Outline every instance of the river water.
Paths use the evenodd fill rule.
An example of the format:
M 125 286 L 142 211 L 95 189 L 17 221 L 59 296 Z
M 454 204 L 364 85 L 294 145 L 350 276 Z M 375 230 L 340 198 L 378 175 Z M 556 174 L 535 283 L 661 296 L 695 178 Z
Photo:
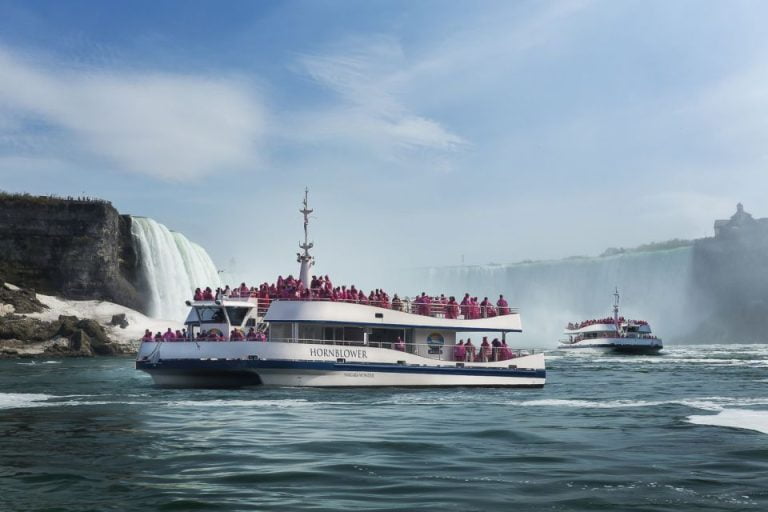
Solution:
M 467 389 L 325 389 L 164 390 L 153 387 L 148 376 L 133 369 L 132 359 L 116 358 L 22 361 L 0 360 L 0 510 L 100 511 L 109 510 L 354 510 L 677 511 L 768 511 L 768 346 L 763 345 L 673 346 L 657 357 L 601 356 L 582 354 L 553 355 L 548 361 L 548 383 L 543 390 Z

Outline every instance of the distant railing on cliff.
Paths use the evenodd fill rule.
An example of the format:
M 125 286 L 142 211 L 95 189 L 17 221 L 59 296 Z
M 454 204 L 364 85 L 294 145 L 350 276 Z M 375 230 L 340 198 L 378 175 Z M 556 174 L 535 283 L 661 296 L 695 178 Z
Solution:
M 22 201 L 37 204 L 57 204 L 62 202 L 84 204 L 96 204 L 111 205 L 111 202 L 103 199 L 87 196 L 80 196 L 76 197 L 70 196 L 59 196 L 54 194 L 42 196 L 34 195 L 27 193 L 13 193 L 0 190 L 0 201 Z

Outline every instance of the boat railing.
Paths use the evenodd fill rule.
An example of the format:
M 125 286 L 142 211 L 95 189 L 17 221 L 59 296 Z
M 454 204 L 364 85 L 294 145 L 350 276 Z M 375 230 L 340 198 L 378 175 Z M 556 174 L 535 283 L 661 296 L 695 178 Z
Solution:
M 484 351 L 482 345 L 473 345 L 472 350 L 468 352 L 464 359 L 457 360 L 455 352 L 456 345 L 438 345 L 423 343 L 402 343 L 398 346 L 397 342 L 387 342 L 370 340 L 366 342 L 349 340 L 325 340 L 305 338 L 270 338 L 267 342 L 280 343 L 290 343 L 369 348 L 380 348 L 418 355 L 432 359 L 455 362 L 459 361 L 476 362 L 495 362 L 535 354 L 535 349 L 513 349 L 509 347 L 487 347 Z M 506 358 L 504 354 L 503 348 L 506 348 Z
M 379 348 L 417 355 L 431 359 L 454 362 L 496 362 L 534 354 L 536 349 L 515 349 L 508 347 L 482 347 L 482 345 L 473 345 L 470 350 L 464 349 L 465 357 L 457 360 L 456 345 L 439 345 L 424 343 L 400 343 L 389 341 L 382 341 L 328 340 L 304 338 L 270 338 L 262 341 L 250 339 L 237 340 L 223 339 L 217 340 L 199 339 L 195 340 L 187 339 L 180 339 L 156 342 L 160 343 L 173 343 L 226 342 L 287 343 L 366 348 Z
M 336 299 L 312 297 L 306 298 L 284 298 L 258 299 L 258 312 L 260 317 L 266 314 L 270 304 L 274 301 L 334 302 L 367 305 L 384 309 L 431 317 L 464 320 L 470 320 L 510 315 L 519 313 L 519 309 L 511 307 L 485 306 L 463 306 L 456 304 L 452 309 L 448 304 L 436 303 L 427 304 L 415 302 L 406 297 L 400 303 L 353 300 L 349 299 Z
M 354 299 L 333 299 L 325 297 L 277 298 L 261 298 L 254 295 L 228 295 L 217 297 L 213 302 L 220 305 L 222 301 L 233 302 L 249 302 L 256 305 L 258 316 L 264 317 L 271 303 L 276 301 L 325 302 L 334 302 L 367 305 L 384 309 L 437 318 L 464 320 L 471 320 L 518 314 L 519 308 L 489 304 L 485 306 L 453 304 L 438 302 L 425 303 L 406 297 L 398 302 L 389 301 L 385 302 Z M 187 301 L 188 305 L 192 305 L 192 301 Z

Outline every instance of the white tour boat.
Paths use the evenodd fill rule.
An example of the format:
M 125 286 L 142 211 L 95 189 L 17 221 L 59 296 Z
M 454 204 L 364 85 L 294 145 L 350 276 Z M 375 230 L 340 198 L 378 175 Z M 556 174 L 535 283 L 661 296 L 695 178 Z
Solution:
M 652 334 L 651 328 L 647 321 L 639 320 L 629 320 L 619 316 L 619 304 L 620 296 L 617 288 L 614 295 L 613 317 L 582 322 L 568 325 L 565 331 L 566 339 L 560 341 L 558 349 L 593 349 L 623 353 L 630 353 L 651 354 L 659 352 L 663 347 L 662 340 Z
M 545 362 L 543 354 L 511 349 L 506 346 L 506 334 L 521 332 L 521 320 L 518 310 L 506 307 L 497 314 L 490 306 L 484 314 L 464 314 L 464 308 L 448 311 L 444 304 L 423 305 L 404 301 L 399 307 L 317 298 L 262 299 L 248 295 L 189 301 L 190 311 L 186 320 L 187 339 L 174 341 L 142 340 L 135 367 L 150 374 L 157 385 L 189 387 L 231 387 L 257 385 L 335 387 L 386 386 L 479 386 L 542 387 L 545 382 Z M 303 207 L 305 237 L 297 260 L 301 263 L 299 278 L 304 288 L 309 286 L 309 269 L 314 263 L 307 235 L 309 211 L 305 192 Z M 225 336 L 240 329 L 256 330 L 264 341 L 233 340 L 201 341 L 199 332 Z M 502 339 L 494 346 L 481 348 L 477 335 L 498 335 Z M 458 333 L 477 340 L 470 351 L 457 344 Z

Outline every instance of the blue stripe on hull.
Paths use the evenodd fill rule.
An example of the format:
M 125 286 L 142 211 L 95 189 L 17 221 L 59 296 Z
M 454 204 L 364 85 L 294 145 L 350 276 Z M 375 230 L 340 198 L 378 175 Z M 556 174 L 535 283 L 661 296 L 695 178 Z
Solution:
M 390 373 L 408 373 L 442 375 L 459 375 L 505 377 L 545 378 L 547 372 L 543 369 L 494 368 L 411 366 L 392 364 L 358 363 L 343 363 L 311 361 L 263 360 L 211 360 L 189 359 L 176 359 L 172 360 L 161 360 L 156 363 L 145 361 L 136 361 L 136 369 L 150 372 L 154 370 L 178 370 L 211 372 L 218 371 L 233 371 L 237 372 L 250 371 L 256 372 L 260 369 L 268 369 L 338 371 L 347 372 L 352 371 Z

